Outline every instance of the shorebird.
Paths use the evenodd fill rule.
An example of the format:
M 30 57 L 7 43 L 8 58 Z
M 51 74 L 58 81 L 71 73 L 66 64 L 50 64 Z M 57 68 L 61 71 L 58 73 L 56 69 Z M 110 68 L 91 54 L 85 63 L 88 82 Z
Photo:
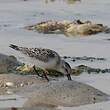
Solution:
M 67 76 L 68 80 L 72 80 L 70 73 L 71 75 L 71 68 L 69 64 L 63 60 L 61 59 L 60 55 L 56 52 L 52 50 L 43 48 L 34 48 L 20 47 L 12 44 L 11 43 L 9 47 L 11 47 L 11 48 L 21 52 L 22 54 L 26 55 L 27 60 L 30 61 L 31 64 L 34 65 L 33 67 L 37 74 L 36 68 L 34 67 L 39 67 L 43 69 L 44 69 L 44 73 L 43 74 L 45 78 L 49 81 L 48 76 L 47 78 L 47 73 L 46 69 L 53 69 L 58 71 L 62 73 L 66 76 Z M 39 74 L 38 76 L 40 76 Z

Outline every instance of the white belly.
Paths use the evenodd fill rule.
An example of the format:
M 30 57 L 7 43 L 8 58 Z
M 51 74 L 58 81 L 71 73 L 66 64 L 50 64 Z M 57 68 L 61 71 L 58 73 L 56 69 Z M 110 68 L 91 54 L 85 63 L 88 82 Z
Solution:
M 49 60 L 48 62 L 44 62 L 36 59 L 34 58 L 32 58 L 25 56 L 25 59 L 26 63 L 30 64 L 28 65 L 32 64 L 30 65 L 35 65 L 37 67 L 51 69 L 56 69 L 56 67 L 57 61 L 54 59 Z

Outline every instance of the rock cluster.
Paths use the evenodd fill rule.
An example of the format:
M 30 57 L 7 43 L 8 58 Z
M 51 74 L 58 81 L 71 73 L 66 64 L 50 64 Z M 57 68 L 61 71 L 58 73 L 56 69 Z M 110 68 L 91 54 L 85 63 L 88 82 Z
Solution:
M 85 72 L 86 73 L 91 74 L 96 73 L 94 74 L 105 73 L 110 73 L 110 68 L 108 69 L 107 69 L 94 68 L 84 65 L 78 65 L 80 66 L 76 66 L 73 70 L 72 68 L 72 74 L 75 75 L 79 75 Z
M 73 57 L 65 56 L 61 58 L 63 58 L 63 59 L 75 62 L 78 61 L 88 61 L 92 62 L 97 61 L 106 61 L 106 59 L 104 58 L 100 58 L 96 57 L 98 58 L 94 57 L 90 57 L 86 56 L 80 57 Z
M 73 4 L 77 1 L 81 2 L 80 1 L 82 0 L 62 0 L 69 4 Z M 57 0 L 45 0 L 45 3 L 54 2 Z
M 36 76 L 37 77 L 33 76 L 31 76 L 27 75 L 29 76 L 25 75 L 16 75 L 12 73 L 13 74 L 9 73 L 11 74 L 0 74 L 0 95 L 7 94 L 12 94 L 18 89 L 20 89 L 24 87 L 30 86 L 34 84 L 39 84 L 48 82 L 45 80 L 43 80 L 39 78 Z
M 37 31 L 41 33 L 61 33 L 67 36 L 73 36 L 80 35 L 82 36 L 96 34 L 102 32 L 108 33 L 109 31 L 110 33 L 110 29 L 106 26 L 103 26 L 103 24 L 98 24 L 90 22 L 92 21 L 87 21 L 83 22 L 79 20 L 70 21 L 64 20 L 66 21 L 47 21 L 39 23 L 35 25 L 25 27 L 29 30 L 33 30 Z
M 39 105 L 45 106 L 43 105 L 52 106 L 77 106 L 87 104 L 91 104 L 99 102 L 106 100 L 107 100 L 107 95 L 98 90 L 95 89 L 90 86 L 74 81 L 69 81 L 65 80 L 67 81 L 61 81 L 53 82 L 45 84 L 43 84 L 39 87 L 40 86 L 33 86 L 31 89 L 33 88 L 34 91 L 30 93 L 27 94 L 28 98 L 27 102 L 24 105 L 24 107 L 31 107 Z M 22 92 L 29 91 L 29 88 L 24 91 Z
M 107 69 L 95 68 L 84 65 L 80 65 L 78 66 L 77 66 L 73 68 L 72 69 L 72 75 L 76 75 L 75 76 L 79 75 L 83 73 L 91 74 L 95 73 L 93 74 L 106 73 L 110 73 L 110 69 L 108 67 Z M 17 74 L 26 75 L 37 75 L 33 69 L 34 68 L 30 68 L 32 67 L 28 65 L 23 65 L 17 68 Z M 48 72 L 48 76 L 53 77 L 63 77 L 63 74 L 55 70 L 47 70 Z M 44 71 L 40 68 L 36 68 L 37 72 L 40 74 L 44 73 L 42 72 Z

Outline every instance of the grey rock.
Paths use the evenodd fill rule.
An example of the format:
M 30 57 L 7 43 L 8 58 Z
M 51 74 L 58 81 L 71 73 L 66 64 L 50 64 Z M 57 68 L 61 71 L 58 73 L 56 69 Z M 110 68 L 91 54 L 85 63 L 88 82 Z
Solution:
M 41 105 L 56 106 L 60 105 L 61 106 L 77 106 L 87 104 L 98 103 L 96 102 L 107 101 L 108 99 L 108 95 L 92 87 L 85 84 L 80 83 L 75 81 L 59 81 L 55 82 L 52 82 L 44 84 L 38 85 L 36 85 L 30 88 L 26 89 L 26 91 L 27 92 L 23 91 L 24 93 L 28 92 L 31 92 L 27 94 L 28 99 L 24 105 L 24 107 L 31 107 Z
M 0 73 L 6 73 L 12 70 L 16 67 L 21 64 L 19 61 L 17 61 L 16 57 L 12 56 L 5 55 L 1 53 L 0 54 Z

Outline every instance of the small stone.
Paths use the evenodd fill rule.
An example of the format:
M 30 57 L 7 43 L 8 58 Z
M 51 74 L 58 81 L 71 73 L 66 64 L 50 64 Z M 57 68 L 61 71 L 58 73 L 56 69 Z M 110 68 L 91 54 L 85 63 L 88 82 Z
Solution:
M 14 85 L 14 83 L 12 82 L 7 82 L 5 83 L 6 87 L 13 87 Z
M 69 57 L 65 56 L 62 58 L 66 59 Z
M 77 60 L 74 59 L 71 61 L 75 62 Z
M 22 87 L 25 85 L 22 83 L 19 85 Z

